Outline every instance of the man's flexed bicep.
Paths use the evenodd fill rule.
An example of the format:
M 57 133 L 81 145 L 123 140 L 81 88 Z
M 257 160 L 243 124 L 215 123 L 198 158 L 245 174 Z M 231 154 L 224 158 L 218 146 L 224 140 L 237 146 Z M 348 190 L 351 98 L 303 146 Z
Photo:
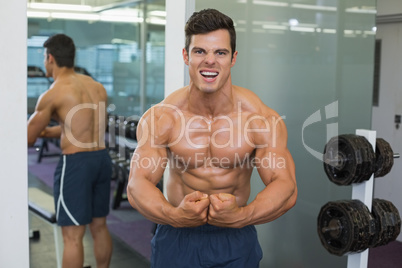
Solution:
M 127 188 L 128 199 L 131 205 L 146 217 L 155 222 L 161 222 L 164 216 L 162 211 L 163 207 L 170 205 L 156 185 L 161 180 L 168 161 L 167 148 L 167 134 L 162 135 L 158 130 L 161 123 L 159 114 L 155 115 L 151 107 L 143 116 L 139 122 L 137 129 L 137 136 L 138 144 L 131 159 L 129 180 Z
M 282 118 L 277 115 L 272 115 L 268 122 L 269 122 L 269 128 L 268 135 L 260 139 L 256 146 L 256 167 L 265 185 L 266 185 L 278 179 L 288 180 L 292 182 L 296 182 L 295 175 L 295 166 L 293 158 L 288 149 L 287 144 L 288 136 L 286 126 Z
M 168 123 L 169 127 L 173 126 L 166 120 L 161 120 L 161 114 L 153 112 L 153 108 L 152 108 L 146 112 L 139 122 L 137 128 L 137 147 L 131 159 L 130 170 L 139 177 L 144 177 L 155 185 L 159 182 L 167 165 L 168 157 L 167 153 L 168 149 L 169 129 L 162 132 L 160 129 Z
M 270 124 L 265 124 L 269 127 L 265 133 L 263 131 L 255 132 L 254 139 L 256 148 L 255 157 L 255 165 L 261 179 L 266 186 L 248 206 L 252 212 L 251 221 L 252 224 L 260 224 L 274 220 L 282 215 L 296 204 L 297 192 L 297 188 L 295 176 L 295 165 L 292 157 L 287 147 L 287 132 L 285 124 L 281 118 L 275 112 L 266 118 Z

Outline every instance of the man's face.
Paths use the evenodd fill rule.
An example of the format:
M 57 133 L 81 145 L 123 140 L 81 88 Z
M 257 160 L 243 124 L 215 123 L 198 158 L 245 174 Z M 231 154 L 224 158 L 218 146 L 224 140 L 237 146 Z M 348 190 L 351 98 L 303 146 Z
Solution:
M 204 34 L 193 35 L 190 42 L 188 54 L 184 48 L 183 51 L 183 58 L 185 62 L 189 67 L 189 73 L 191 80 L 196 88 L 203 92 L 208 93 L 216 92 L 230 82 L 230 69 L 235 65 L 237 54 L 237 50 L 234 54 L 232 59 L 230 41 L 230 36 L 228 31 L 223 29 Z

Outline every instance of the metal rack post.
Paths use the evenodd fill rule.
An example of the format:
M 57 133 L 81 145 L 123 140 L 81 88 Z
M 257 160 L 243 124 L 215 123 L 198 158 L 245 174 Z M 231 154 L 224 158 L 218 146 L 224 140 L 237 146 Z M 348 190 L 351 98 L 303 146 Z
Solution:
M 365 181 L 366 182 L 352 184 L 352 199 L 356 199 L 362 201 L 366 205 L 371 213 L 373 194 L 374 178 L 374 174 L 372 174 L 369 180 Z M 368 257 L 369 249 L 367 249 L 362 252 L 348 255 L 347 268 L 368 268 Z M 361 129 L 356 129 L 356 135 L 362 136 L 366 138 L 370 143 L 373 147 L 375 153 L 376 135 L 376 131 Z

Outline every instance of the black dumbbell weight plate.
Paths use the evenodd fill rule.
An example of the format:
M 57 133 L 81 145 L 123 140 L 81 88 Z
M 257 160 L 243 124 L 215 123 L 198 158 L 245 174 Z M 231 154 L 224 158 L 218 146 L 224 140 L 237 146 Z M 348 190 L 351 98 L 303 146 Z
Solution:
M 374 151 L 371 145 L 364 137 L 352 134 L 344 134 L 346 135 L 341 135 L 331 138 L 325 147 L 323 157 L 324 169 L 329 179 L 337 185 L 349 185 L 353 183 L 361 182 L 370 178 L 374 170 Z
M 389 143 L 383 139 L 381 138 L 377 138 L 376 141 L 376 150 L 375 155 L 376 155 L 374 176 L 377 177 L 382 177 L 389 173 L 393 165 L 394 161 L 394 154 L 392 149 Z
M 360 158 L 361 156 L 361 162 L 360 162 L 358 174 L 360 174 L 359 178 L 356 178 L 355 183 L 360 183 L 369 180 L 373 174 L 375 169 L 375 155 L 372 144 L 364 137 L 362 136 L 356 136 L 360 138 L 357 141 L 359 148 L 359 152 L 358 154 Z
M 396 207 L 389 201 L 381 199 L 373 199 L 372 210 L 372 214 L 374 218 L 376 226 L 376 231 L 370 242 L 370 247 L 375 247 L 385 245 L 395 240 L 398 236 L 400 232 L 401 226 L 401 219 L 398 211 Z
M 125 137 L 133 140 L 137 140 L 136 133 L 138 122 L 137 120 L 127 120 L 124 122 L 125 136 Z
M 321 243 L 328 252 L 335 255 L 342 256 L 354 252 L 360 252 L 366 249 L 370 240 L 370 236 L 374 230 L 371 216 L 366 206 L 360 200 L 344 200 L 346 201 L 329 202 L 321 208 L 317 221 L 317 230 Z

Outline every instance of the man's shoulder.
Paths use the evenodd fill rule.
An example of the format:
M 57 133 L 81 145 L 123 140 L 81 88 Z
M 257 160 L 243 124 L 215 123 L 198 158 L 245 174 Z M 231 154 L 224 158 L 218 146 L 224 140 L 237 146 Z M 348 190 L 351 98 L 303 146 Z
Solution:
M 55 79 L 49 88 L 45 93 L 48 95 L 56 95 L 56 96 L 68 94 L 68 90 L 67 89 L 71 87 L 71 84 L 68 79 Z
M 171 124 L 175 121 L 181 116 L 182 116 L 182 111 L 175 104 L 164 102 L 162 102 L 155 105 L 145 112 L 142 118 L 148 121 L 152 121 L 152 123 L 162 124 L 166 124 L 170 125 Z
M 90 77 L 82 74 L 75 73 L 73 77 L 68 76 L 55 80 L 50 90 L 60 98 L 58 99 L 62 99 L 65 97 L 71 98 L 75 96 L 81 96 L 87 93 L 92 95 L 92 99 L 104 98 L 108 97 L 106 91 L 102 84 Z
M 174 118 L 182 115 L 184 109 L 186 105 L 187 100 L 186 95 L 184 88 L 182 88 L 175 91 L 169 95 L 162 101 L 151 108 L 150 111 L 153 115 L 158 116 L 166 115 Z
M 167 96 L 166 97 L 163 101 L 164 104 L 178 106 L 182 106 L 188 99 L 188 87 L 184 87 L 174 91 Z
M 48 89 L 39 96 L 38 101 L 39 102 L 55 101 L 53 99 L 59 96 L 64 92 L 61 89 L 60 91 L 60 86 L 55 82 L 53 82 Z
M 279 114 L 273 109 L 266 105 L 262 99 L 256 94 L 252 91 L 246 88 L 235 86 L 234 89 L 236 93 L 236 97 L 237 101 L 241 103 L 242 111 L 251 113 L 250 114 L 250 116 L 255 116 L 255 115 L 267 117 L 268 116 L 272 116 L 279 117 Z
M 103 88 L 103 85 L 99 82 L 94 79 L 90 76 L 82 74 L 77 73 L 75 74 L 83 83 L 91 85 L 91 87 L 98 88 Z
M 179 97 L 180 92 L 175 91 L 161 102 L 153 106 L 146 111 L 141 118 L 139 124 L 143 130 L 145 128 L 152 133 L 158 138 L 158 142 L 162 144 L 168 140 L 172 129 L 176 126 L 177 123 L 183 123 L 182 121 L 184 117 L 180 101 L 181 97 Z

